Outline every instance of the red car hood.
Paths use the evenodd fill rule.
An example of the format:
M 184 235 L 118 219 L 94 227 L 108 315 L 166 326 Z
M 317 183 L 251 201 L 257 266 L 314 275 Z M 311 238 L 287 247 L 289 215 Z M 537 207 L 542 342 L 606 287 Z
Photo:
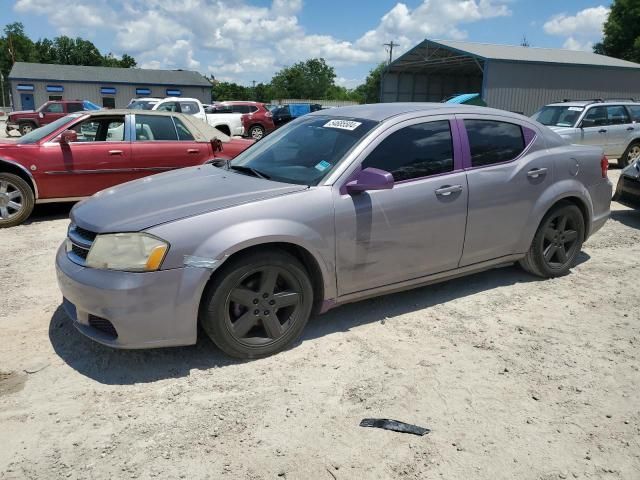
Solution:
M 24 110 L 22 111 L 13 111 L 8 114 L 8 116 L 24 114 L 28 114 L 35 113 L 37 112 L 34 110 Z

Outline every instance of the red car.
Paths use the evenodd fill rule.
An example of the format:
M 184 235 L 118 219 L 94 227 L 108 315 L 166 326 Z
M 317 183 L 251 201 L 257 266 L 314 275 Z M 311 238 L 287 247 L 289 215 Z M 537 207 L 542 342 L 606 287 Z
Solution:
M 240 113 L 244 114 L 242 118 L 245 134 L 255 140 L 259 140 L 267 134 L 276 129 L 273 121 L 271 112 L 264 103 L 248 101 L 228 101 L 217 104 L 216 108 L 226 108 L 232 113 Z
M 89 113 L 78 112 L 59 119 L 15 140 L 6 140 L 0 144 L 0 228 L 17 225 L 29 218 L 35 204 L 63 201 L 75 201 L 115 185 L 159 172 L 211 162 L 217 158 L 231 159 L 255 142 L 247 139 L 232 139 L 194 117 L 172 112 L 138 112 L 127 110 L 103 110 Z
M 14 111 L 9 114 L 6 125 L 6 133 L 8 134 L 14 130 L 18 130 L 21 135 L 26 135 L 35 129 L 48 124 L 65 116 L 71 113 L 82 111 L 89 111 L 100 110 L 100 107 L 89 101 L 73 100 L 46 101 L 37 111 Z

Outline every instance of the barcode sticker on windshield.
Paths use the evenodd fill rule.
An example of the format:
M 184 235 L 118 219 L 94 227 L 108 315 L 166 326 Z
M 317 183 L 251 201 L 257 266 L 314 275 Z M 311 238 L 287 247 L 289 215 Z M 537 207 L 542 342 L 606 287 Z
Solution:
M 331 120 L 325 124 L 324 127 L 341 129 L 345 130 L 354 131 L 357 127 L 361 125 L 361 122 L 352 121 L 346 120 Z
M 584 108 L 582 107 L 569 107 L 568 110 L 571 111 L 575 111 L 580 112 L 584 110 Z

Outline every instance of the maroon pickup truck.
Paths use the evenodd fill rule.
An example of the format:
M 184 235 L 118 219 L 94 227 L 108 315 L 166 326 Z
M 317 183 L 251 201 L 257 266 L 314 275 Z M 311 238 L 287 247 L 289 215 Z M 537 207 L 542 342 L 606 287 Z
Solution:
M 82 111 L 100 110 L 100 107 L 89 101 L 75 100 L 60 100 L 58 101 L 49 101 L 45 103 L 36 111 L 15 111 L 9 114 L 6 123 L 6 133 L 8 134 L 14 130 L 18 130 L 22 136 L 29 133 L 35 129 L 50 123 L 71 113 Z

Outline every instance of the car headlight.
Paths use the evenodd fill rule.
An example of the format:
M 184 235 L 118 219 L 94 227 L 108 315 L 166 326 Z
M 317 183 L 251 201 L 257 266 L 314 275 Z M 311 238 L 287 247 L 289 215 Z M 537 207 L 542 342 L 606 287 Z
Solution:
M 85 265 L 92 268 L 139 272 L 155 271 L 159 269 L 169 248 L 169 244 L 153 236 L 143 233 L 119 233 L 99 235 L 96 237 L 87 256 Z

